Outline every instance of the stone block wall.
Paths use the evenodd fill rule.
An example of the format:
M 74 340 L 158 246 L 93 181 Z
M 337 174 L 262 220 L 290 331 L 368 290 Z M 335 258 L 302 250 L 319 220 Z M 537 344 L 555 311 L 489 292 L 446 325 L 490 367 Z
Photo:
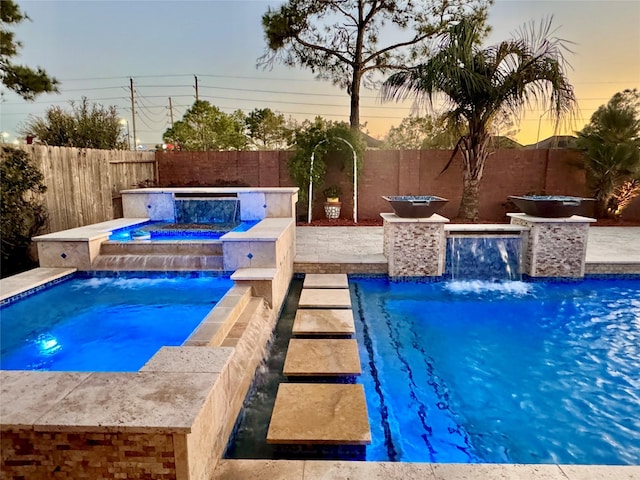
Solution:
M 0 442 L 2 453 L 2 478 L 38 480 L 61 479 L 75 480 L 104 478 L 137 480 L 148 479 L 177 479 L 173 434 L 139 434 L 122 432 L 107 433 L 40 432 L 32 430 L 2 430 Z

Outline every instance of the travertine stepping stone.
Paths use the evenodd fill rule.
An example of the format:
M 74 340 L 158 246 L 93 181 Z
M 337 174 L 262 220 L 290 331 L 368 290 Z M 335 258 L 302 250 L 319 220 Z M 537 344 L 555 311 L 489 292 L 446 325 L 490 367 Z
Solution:
M 297 309 L 292 331 L 293 335 L 341 335 L 348 336 L 355 333 L 354 319 L 352 310 L 348 309 Z
M 267 443 L 278 444 L 338 444 L 363 445 L 371 443 L 371 436 L 364 390 L 361 384 L 320 384 L 280 383 L 267 435 Z
M 353 339 L 290 339 L 283 370 L 284 374 L 288 376 L 348 376 L 361 374 L 361 368 L 357 340 Z
M 340 289 L 345 288 L 349 288 L 348 279 L 346 274 L 306 274 L 304 279 L 303 288 L 327 288 L 329 289 L 336 288 Z
M 351 301 L 349 289 L 307 289 L 303 288 L 300 297 L 298 305 L 299 308 L 351 308 Z

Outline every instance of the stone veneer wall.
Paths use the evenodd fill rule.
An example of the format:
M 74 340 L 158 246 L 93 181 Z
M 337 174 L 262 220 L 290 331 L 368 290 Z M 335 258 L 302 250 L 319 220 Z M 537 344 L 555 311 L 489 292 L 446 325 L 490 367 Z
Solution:
M 559 277 L 578 278 L 584 276 L 587 239 L 590 219 L 581 217 L 574 217 L 583 220 L 569 221 L 565 219 L 550 219 L 531 221 L 522 214 L 511 214 L 511 224 L 529 227 L 527 242 L 523 247 L 523 273 L 533 277 Z
M 32 430 L 3 430 L 0 442 L 2 449 L 2 478 L 38 480 L 59 479 L 75 480 L 104 478 L 119 479 L 176 479 L 176 467 L 173 434 L 139 434 L 122 432 L 106 433 L 36 432 Z
M 421 219 L 400 218 L 393 214 L 382 214 L 384 220 L 383 227 L 383 252 L 388 260 L 388 274 L 392 277 L 441 276 L 444 271 L 444 261 L 446 246 L 446 238 L 444 232 L 444 223 L 449 220 L 434 214 L 429 220 Z

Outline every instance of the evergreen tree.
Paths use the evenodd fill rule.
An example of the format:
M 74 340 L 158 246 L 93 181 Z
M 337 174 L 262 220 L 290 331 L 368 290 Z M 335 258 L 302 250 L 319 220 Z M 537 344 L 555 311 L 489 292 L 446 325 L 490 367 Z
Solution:
M 41 68 L 33 69 L 23 65 L 14 64 L 11 59 L 18 54 L 21 44 L 16 39 L 10 27 L 30 19 L 13 0 L 2 0 L 0 8 L 0 80 L 5 87 L 13 91 L 26 100 L 33 100 L 38 94 L 45 93 L 57 92 L 58 81 L 50 76 Z

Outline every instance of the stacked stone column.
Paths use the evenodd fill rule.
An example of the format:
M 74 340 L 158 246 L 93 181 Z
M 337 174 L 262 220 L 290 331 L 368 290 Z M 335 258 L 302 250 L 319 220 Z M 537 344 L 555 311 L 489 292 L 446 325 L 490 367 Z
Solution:
M 571 217 L 561 218 L 547 218 L 535 217 L 520 213 L 509 213 L 511 224 L 526 226 L 529 230 L 527 238 L 523 245 L 523 261 L 522 272 L 532 277 L 547 277 L 580 278 L 584 277 L 586 252 L 589 225 L 594 219 L 575 215 Z
M 388 273 L 390 277 L 412 277 L 439 276 L 443 275 L 445 266 L 446 240 L 443 226 L 450 220 L 437 214 L 427 218 L 402 218 L 390 213 L 382 213 L 384 238 L 383 251 L 388 263 Z

